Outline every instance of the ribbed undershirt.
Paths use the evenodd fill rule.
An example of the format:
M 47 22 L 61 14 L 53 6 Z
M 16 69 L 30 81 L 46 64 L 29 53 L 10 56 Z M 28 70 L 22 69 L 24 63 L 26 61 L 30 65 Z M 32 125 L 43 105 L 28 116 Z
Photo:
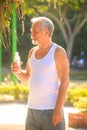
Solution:
M 60 81 L 58 77 L 57 70 L 56 72 L 56 67 L 54 57 L 55 50 L 57 46 L 55 43 L 54 43 L 52 47 L 51 47 L 49 51 L 44 58 L 40 59 L 36 59 L 35 54 L 36 48 L 38 47 L 35 47 L 33 52 L 29 60 L 30 74 L 30 80 L 29 85 L 30 89 L 28 101 L 28 106 L 29 108 L 42 110 L 47 109 L 54 109 L 57 98 L 60 85 Z

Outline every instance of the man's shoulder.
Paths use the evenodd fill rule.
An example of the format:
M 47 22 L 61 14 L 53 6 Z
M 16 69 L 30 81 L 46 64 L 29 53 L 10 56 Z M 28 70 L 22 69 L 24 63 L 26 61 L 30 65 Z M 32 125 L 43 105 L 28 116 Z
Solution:
M 33 47 L 29 50 L 28 57 L 29 58 L 30 58 L 32 54 L 36 47 L 37 46 Z
M 55 43 L 56 47 L 55 53 L 60 53 L 61 52 L 66 53 L 65 49 L 61 46 L 57 44 L 56 45 Z
M 65 49 L 59 45 L 57 45 L 55 52 L 55 57 L 54 55 L 56 63 L 57 63 L 60 64 L 58 63 L 62 64 L 66 62 L 66 63 L 70 63 L 68 61 L 68 57 Z

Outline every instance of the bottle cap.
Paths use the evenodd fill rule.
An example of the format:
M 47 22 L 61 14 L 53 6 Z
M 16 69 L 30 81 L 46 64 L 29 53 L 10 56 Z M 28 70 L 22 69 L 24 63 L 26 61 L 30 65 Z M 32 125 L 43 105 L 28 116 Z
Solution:
M 15 52 L 15 55 L 18 55 L 19 53 L 20 52 Z

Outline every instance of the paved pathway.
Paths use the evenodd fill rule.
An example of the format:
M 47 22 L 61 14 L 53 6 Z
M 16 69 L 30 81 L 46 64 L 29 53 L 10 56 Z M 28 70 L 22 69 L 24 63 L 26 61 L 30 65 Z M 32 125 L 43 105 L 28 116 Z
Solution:
M 25 102 L 25 104 L 23 103 L 5 103 L 7 104 L 3 103 L 0 103 L 0 130 L 24 130 L 24 126 L 27 112 L 27 106 Z M 76 129 L 71 128 L 68 128 L 68 113 L 71 111 L 77 111 L 71 107 L 64 107 L 64 114 L 66 122 L 66 130 L 75 130 Z M 87 130 L 87 129 L 82 129 L 79 128 L 77 129 L 76 130 Z

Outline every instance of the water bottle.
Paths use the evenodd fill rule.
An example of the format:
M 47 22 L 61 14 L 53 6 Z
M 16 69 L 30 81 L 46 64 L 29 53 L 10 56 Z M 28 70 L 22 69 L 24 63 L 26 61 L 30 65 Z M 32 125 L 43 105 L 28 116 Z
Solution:
M 19 65 L 20 65 L 20 57 L 19 52 L 15 52 L 14 61 L 15 62 Z

